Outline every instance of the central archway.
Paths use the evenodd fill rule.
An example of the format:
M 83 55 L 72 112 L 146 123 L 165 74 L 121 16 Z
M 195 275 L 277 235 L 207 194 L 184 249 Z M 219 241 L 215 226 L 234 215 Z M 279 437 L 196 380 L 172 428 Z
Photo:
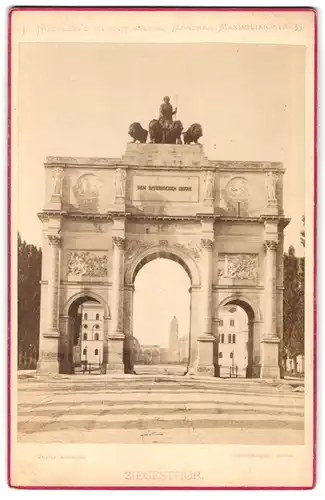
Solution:
M 189 274 L 177 260 L 159 256 L 154 258 L 150 257 L 137 268 L 134 280 L 133 334 L 140 345 L 140 356 L 135 361 L 136 373 L 185 374 L 189 358 L 190 326 L 190 288 L 191 282 Z
M 134 326 L 134 315 L 135 311 L 134 296 L 137 277 L 144 267 L 157 260 L 176 264 L 186 278 L 186 292 L 187 308 L 187 321 L 188 327 L 184 327 L 184 320 L 181 325 L 179 336 L 184 338 L 180 338 L 180 355 L 183 359 L 183 372 L 186 372 L 191 361 L 191 352 L 194 348 L 190 347 L 194 342 L 193 338 L 193 325 L 192 296 L 193 284 L 196 290 L 200 287 L 200 277 L 198 268 L 196 263 L 190 254 L 182 249 L 181 246 L 173 248 L 159 244 L 148 249 L 136 256 L 127 264 L 125 272 L 125 296 L 124 300 L 125 316 L 125 334 L 136 337 L 136 332 Z M 162 350 L 162 356 L 158 357 L 161 365 L 167 356 Z M 173 276 L 172 271 L 167 271 L 166 276 Z M 151 345 L 157 343 L 153 337 L 151 337 Z M 156 294 L 157 290 L 153 289 L 150 295 Z M 172 314 L 168 320 L 170 321 L 175 314 Z M 174 290 L 178 287 L 174 285 Z

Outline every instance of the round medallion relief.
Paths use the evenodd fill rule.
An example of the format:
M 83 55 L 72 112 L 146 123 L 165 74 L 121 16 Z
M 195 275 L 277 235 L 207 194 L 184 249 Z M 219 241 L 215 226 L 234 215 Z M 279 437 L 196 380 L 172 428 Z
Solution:
M 102 184 L 96 175 L 92 174 L 83 174 L 77 181 L 77 182 L 73 188 L 73 192 L 80 210 L 84 212 L 97 212 L 98 210 L 99 199 L 100 191 Z
M 246 200 L 249 196 L 249 190 L 248 183 L 246 179 L 241 177 L 235 177 L 229 181 L 226 187 L 226 189 L 227 197 L 233 200 Z

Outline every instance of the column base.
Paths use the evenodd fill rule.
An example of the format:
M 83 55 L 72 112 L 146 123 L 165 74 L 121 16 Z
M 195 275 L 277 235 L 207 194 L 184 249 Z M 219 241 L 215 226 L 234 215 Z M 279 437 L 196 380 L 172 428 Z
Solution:
M 273 379 L 279 380 L 280 378 L 280 368 L 277 366 L 269 365 L 262 365 L 261 368 L 261 373 L 260 378 L 263 379 L 270 379 L 275 380 Z
M 108 339 L 108 353 L 107 372 L 125 373 L 124 372 L 123 353 L 124 335 L 119 333 L 112 336 Z
M 261 374 L 261 366 L 259 365 L 250 365 L 252 366 L 247 366 L 246 371 L 246 378 L 260 378 Z
M 208 376 L 215 376 L 215 368 L 213 363 L 214 359 L 213 354 L 214 356 L 214 348 L 215 338 L 210 334 L 203 334 L 198 339 L 198 362 L 197 373 Z
M 60 373 L 65 374 L 73 374 L 74 372 L 73 362 L 65 359 L 66 360 L 62 360 L 59 365 L 59 369 Z
M 218 364 L 214 364 L 214 375 L 215 377 L 220 378 L 220 365 Z
M 267 337 L 261 340 L 261 367 L 260 378 L 265 379 L 280 379 L 280 372 L 278 351 L 279 349 L 279 342 L 280 342 L 278 338 L 267 338 Z
M 208 366 L 199 366 L 198 369 L 198 374 L 201 375 L 214 377 L 215 375 L 215 367 L 212 365 Z
M 105 373 L 108 373 L 113 372 L 119 374 L 124 374 L 124 364 L 122 363 L 109 363 L 106 365 L 106 369 Z
M 37 364 L 37 372 L 39 373 L 60 374 L 60 364 L 59 345 L 58 345 L 60 334 L 56 331 L 49 331 L 42 334 L 40 339 L 41 345 L 39 356 L 39 360 Z
M 37 364 L 36 372 L 42 374 L 59 374 L 60 372 L 60 368 L 59 361 L 57 360 L 48 360 L 42 359 L 44 360 L 39 360 Z

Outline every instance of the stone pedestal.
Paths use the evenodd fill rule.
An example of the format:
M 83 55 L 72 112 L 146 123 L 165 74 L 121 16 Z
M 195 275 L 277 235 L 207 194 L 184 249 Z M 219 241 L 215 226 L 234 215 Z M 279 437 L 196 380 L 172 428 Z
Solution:
M 263 339 L 261 343 L 261 354 L 262 358 L 261 373 L 261 378 L 266 379 L 280 379 L 280 370 L 278 361 L 279 357 L 278 353 L 279 349 L 279 339 L 275 338 L 273 339 Z
M 123 351 L 124 335 L 115 335 L 109 337 L 108 344 L 108 357 L 107 370 L 112 372 L 124 373 L 123 355 Z
M 199 374 L 210 376 L 215 376 L 215 369 L 213 364 L 214 346 L 215 340 L 212 335 L 201 335 L 198 339 L 198 366 L 197 370 Z

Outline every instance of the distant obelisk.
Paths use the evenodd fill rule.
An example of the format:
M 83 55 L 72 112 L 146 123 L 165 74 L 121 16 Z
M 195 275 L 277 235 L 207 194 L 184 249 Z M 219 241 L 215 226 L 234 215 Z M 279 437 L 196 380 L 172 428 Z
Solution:
M 178 321 L 176 317 L 177 316 L 174 316 L 171 321 L 170 327 L 169 342 L 168 358 L 169 362 L 174 363 L 179 363 L 180 361 L 180 346 L 178 334 Z

